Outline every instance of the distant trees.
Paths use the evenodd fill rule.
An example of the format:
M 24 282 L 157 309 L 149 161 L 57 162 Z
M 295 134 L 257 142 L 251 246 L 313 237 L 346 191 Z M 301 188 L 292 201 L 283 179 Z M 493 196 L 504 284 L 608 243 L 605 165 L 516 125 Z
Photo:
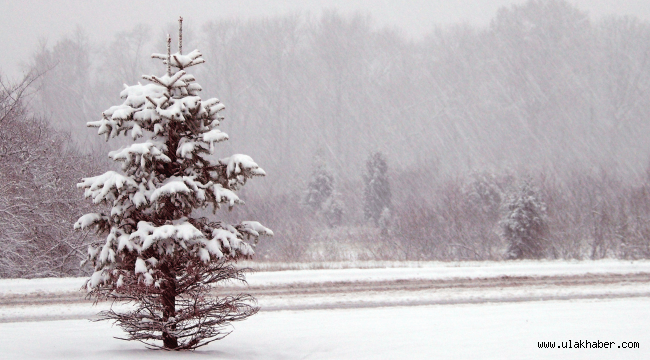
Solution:
M 364 199 L 363 210 L 365 219 L 372 221 L 378 226 L 380 225 L 380 219 L 382 219 L 382 214 L 386 217 L 391 207 L 391 191 L 388 176 L 388 167 L 386 157 L 380 152 L 375 152 L 369 156 L 366 162 L 366 171 L 363 175 L 364 187 Z
M 474 169 L 532 166 L 534 172 L 548 165 L 567 173 L 574 163 L 614 166 L 628 175 L 644 170 L 647 153 L 634 150 L 645 147 L 642 135 L 650 126 L 641 120 L 650 117 L 642 84 L 650 78 L 650 63 L 644 56 L 650 49 L 650 24 L 636 19 L 610 18 L 596 21 L 564 0 L 525 2 L 500 9 L 489 26 L 454 25 L 437 27 L 419 41 L 407 41 L 398 30 L 373 28 L 370 18 L 328 11 L 315 18 L 298 14 L 255 20 L 216 20 L 196 29 L 194 37 L 207 44 L 206 59 L 214 59 L 196 74 L 205 76 L 205 86 L 216 89 L 230 105 L 229 113 L 234 122 L 223 126 L 234 138 L 227 148 L 242 148 L 255 155 L 275 177 L 266 180 L 276 187 L 289 185 L 299 187 L 295 180 L 310 171 L 311 157 L 316 147 L 326 143 L 337 160 L 336 170 L 341 182 L 348 181 L 364 167 L 369 147 L 385 152 L 388 162 L 407 168 L 419 166 L 435 153 L 440 175 L 464 173 Z M 115 94 L 122 85 L 107 73 L 131 74 L 140 70 L 144 62 L 136 55 L 150 46 L 145 28 L 135 27 L 117 35 L 111 49 L 123 40 L 129 43 L 120 59 L 111 59 L 103 53 L 94 56 L 90 40 L 76 34 L 39 51 L 41 67 L 72 64 L 76 70 L 57 68 L 44 76 L 44 100 L 54 94 L 83 88 L 84 101 L 47 102 L 46 114 L 59 126 L 70 121 L 83 128 L 80 112 L 91 117 L 109 105 L 107 94 Z M 261 138 L 255 144 L 239 140 L 249 136 Z M 274 127 L 265 126 L 273 118 Z
M 317 155 L 314 159 L 313 168 L 308 182 L 303 201 L 305 205 L 315 212 L 323 210 L 325 205 L 326 205 L 334 193 L 334 177 L 330 170 L 328 169 L 322 156 Z
M 531 258 L 535 259 L 544 257 L 548 241 L 548 226 L 546 212 L 546 205 L 541 198 L 539 190 L 534 187 L 530 179 L 524 179 L 518 187 L 510 192 L 504 203 L 504 217 L 500 223 L 502 236 L 507 245 L 506 258 L 511 259 L 527 259 Z
M 480 173 L 475 173 L 471 175 L 470 180 L 465 189 L 465 195 L 470 206 L 475 208 L 479 212 L 483 214 L 493 222 L 497 219 L 502 201 L 503 193 L 494 174 L 487 172 Z
M 80 27 L 74 33 L 49 47 L 44 42 L 33 56 L 31 63 L 33 73 L 43 74 L 35 80 L 36 95 L 33 103 L 34 107 L 33 111 L 51 122 L 51 126 L 55 129 L 76 134 L 73 140 L 76 144 L 84 147 L 93 148 L 93 142 L 85 131 L 76 131 L 85 128 L 85 123 L 99 112 L 102 104 L 98 102 L 94 96 L 95 89 L 93 81 L 93 69 L 91 44 L 85 33 Z
M 314 159 L 313 167 L 302 202 L 305 206 L 311 209 L 312 213 L 323 217 L 329 227 L 339 226 L 342 223 L 345 210 L 341 195 L 335 188 L 335 179 L 333 174 L 328 168 L 325 162 L 322 152 L 318 151 Z
M 31 90 L 28 86 L 36 79 L 30 75 L 18 84 L 9 84 L 0 77 L 0 278 L 76 276 L 80 274 L 79 263 L 85 256 L 87 244 L 94 238 L 86 232 L 80 233 L 72 231 L 71 227 L 75 220 L 75 213 L 86 206 L 74 196 L 76 183 L 83 173 L 94 167 L 92 158 L 81 155 L 69 142 L 70 135 L 55 130 L 45 121 L 32 115 L 28 106 Z
M 101 103 L 111 104 L 114 100 L 116 91 L 123 89 L 124 79 L 132 79 L 139 78 L 145 71 L 149 64 L 153 64 L 153 60 L 146 57 L 154 50 L 152 45 L 151 28 L 142 24 L 138 24 L 132 28 L 116 33 L 112 42 L 103 45 L 99 57 L 98 66 L 100 74 L 111 74 L 111 76 L 99 76 L 94 86 L 97 88 L 94 95 L 101 98 Z M 121 56 L 113 56 L 119 52 Z M 61 64 L 61 68 L 65 68 L 65 64 Z M 93 102 L 100 102 L 97 99 Z
M 638 178 L 647 165 L 650 106 L 647 99 L 650 76 L 650 23 L 631 17 L 594 18 L 565 0 L 533 0 L 502 8 L 488 26 L 440 25 L 418 40 L 407 40 L 398 29 L 377 29 L 370 18 L 328 11 L 319 16 L 296 14 L 264 19 L 215 20 L 195 29 L 194 37 L 206 45 L 204 54 L 208 63 L 197 72 L 206 88 L 214 89 L 228 105 L 229 119 L 222 127 L 233 138 L 221 146 L 226 151 L 238 150 L 255 156 L 273 176 L 266 178 L 264 186 L 252 183 L 245 194 L 256 198 L 245 210 L 248 217 L 268 219 L 268 226 L 279 229 L 279 236 L 259 247 L 266 259 L 308 259 L 314 241 L 328 234 L 349 232 L 352 239 L 368 238 L 383 243 L 373 256 L 380 258 L 440 259 L 502 259 L 509 245 L 501 235 L 501 207 L 511 187 L 521 179 L 520 171 L 531 174 L 547 206 L 548 233 L 545 256 L 563 258 L 650 257 L 647 185 Z M 113 104 L 122 85 L 111 73 L 130 77 L 146 64 L 137 55 L 152 45 L 146 30 L 137 26 L 117 35 L 112 43 L 98 47 L 79 33 L 40 49 L 33 62 L 40 69 L 50 69 L 38 83 L 42 90 L 32 103 L 58 128 L 74 128 L 80 135 L 86 121 Z M 367 155 L 371 149 L 381 152 L 390 168 L 390 221 L 377 220 L 378 209 L 366 200 Z M 318 147 L 327 148 L 328 164 L 321 173 L 311 156 Z M 115 59 L 106 55 L 121 47 L 123 58 Z M 73 94 L 59 102 L 56 94 Z M 104 146 L 87 142 L 88 149 Z M 274 216 L 260 215 L 273 208 Z M 380 228 L 366 225 L 378 221 Z M 383 228 L 389 236 L 379 236 Z

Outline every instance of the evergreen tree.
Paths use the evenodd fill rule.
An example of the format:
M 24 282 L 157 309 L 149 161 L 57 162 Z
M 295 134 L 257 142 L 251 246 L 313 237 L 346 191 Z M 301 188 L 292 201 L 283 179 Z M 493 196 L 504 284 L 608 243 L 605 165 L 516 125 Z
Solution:
M 486 172 L 474 173 L 471 176 L 471 180 L 465 189 L 465 195 L 469 204 L 473 210 L 480 212 L 495 223 L 499 216 L 499 210 L 501 203 L 502 194 L 496 178 L 493 174 Z
M 329 227 L 335 227 L 341 225 L 343 222 L 343 218 L 345 214 L 345 209 L 344 204 L 341 198 L 342 196 L 338 191 L 334 190 L 329 198 L 324 202 L 322 210 L 321 210 Z
M 321 155 L 317 154 L 315 161 L 314 168 L 311 174 L 303 202 L 307 206 L 316 212 L 323 210 L 326 205 L 334 193 L 334 177 L 327 167 Z
M 509 259 L 540 258 L 544 256 L 546 238 L 548 233 L 548 229 L 546 211 L 546 204 L 542 201 L 538 190 L 531 184 L 531 180 L 525 180 L 521 184 L 515 191 L 511 192 L 505 202 L 505 217 L 500 223 L 502 231 L 502 238 L 506 241 L 507 245 L 506 257 Z
M 127 340 L 138 340 L 152 347 L 177 350 L 192 349 L 227 336 L 230 322 L 244 319 L 258 311 L 250 294 L 215 298 L 210 292 L 215 284 L 233 280 L 245 281 L 243 272 L 232 265 L 237 259 L 248 258 L 254 254 L 253 248 L 259 235 L 272 235 L 271 231 L 255 221 L 246 221 L 233 225 L 195 215 L 194 210 L 211 206 L 215 212 L 224 205 L 230 208 L 243 203 L 235 193 L 251 177 L 266 174 L 248 155 L 237 154 L 214 161 L 208 157 L 214 152 L 214 144 L 228 139 L 228 135 L 218 130 L 224 107 L 216 98 L 202 100 L 198 95 L 201 88 L 185 69 L 205 62 L 197 49 L 185 55 L 182 51 L 182 17 L 179 21 L 179 38 L 178 53 L 171 54 L 171 40 L 168 35 L 167 54 L 152 54 L 153 58 L 161 59 L 168 66 L 164 76 L 143 76 L 150 84 L 127 86 L 120 94 L 124 102 L 103 112 L 101 120 L 89 122 L 87 126 L 98 127 L 98 135 L 105 135 L 107 141 L 120 135 L 143 140 L 109 153 L 111 159 L 122 163 L 123 174 L 110 170 L 102 175 L 83 179 L 78 185 L 95 204 L 107 204 L 111 212 L 86 214 L 77 221 L 75 228 L 83 229 L 94 226 L 98 232 L 106 236 L 105 242 L 89 247 L 88 261 L 94 266 L 94 272 L 85 285 L 91 298 L 135 303 L 135 310 L 122 313 L 111 310 L 100 313 L 103 319 L 116 321 L 128 335 Z
M 363 177 L 365 185 L 364 194 L 364 215 L 367 220 L 372 220 L 376 225 L 380 225 L 380 220 L 383 214 L 389 214 L 384 211 L 391 209 L 391 191 L 387 173 L 388 169 L 387 163 L 384 155 L 380 152 L 376 152 L 368 157 L 366 164 L 366 173 Z

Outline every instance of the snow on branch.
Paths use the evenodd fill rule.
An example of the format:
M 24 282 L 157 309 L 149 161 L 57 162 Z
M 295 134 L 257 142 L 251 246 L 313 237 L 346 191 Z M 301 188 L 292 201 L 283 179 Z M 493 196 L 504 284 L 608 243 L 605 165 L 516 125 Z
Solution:
M 202 189 L 205 186 L 195 181 L 193 177 L 184 176 L 183 178 L 174 177 L 167 179 L 164 183 L 151 193 L 150 199 L 153 203 L 164 197 L 168 198 L 178 194 L 183 194 L 188 196 L 193 195 L 196 200 L 202 203 L 205 199 L 205 190 Z
M 220 103 L 219 99 L 215 98 L 210 98 L 212 99 L 207 100 L 202 103 L 205 110 L 209 118 L 210 117 L 211 118 L 217 115 L 217 113 L 225 109 L 224 105 Z
M 257 221 L 242 221 L 241 226 L 238 230 L 241 232 L 244 232 L 257 237 L 261 235 L 273 236 L 275 234 L 271 230 L 265 227 Z
M 135 163 L 139 163 L 142 169 L 146 169 L 148 165 L 152 164 L 154 160 L 160 162 L 168 163 L 172 160 L 163 152 L 166 148 L 165 144 L 154 142 L 150 140 L 143 143 L 135 143 L 116 151 L 109 152 L 109 157 L 115 161 L 119 161 L 123 162 L 122 168 L 125 170 Z
M 170 65 L 179 69 L 183 69 L 189 67 L 200 64 L 205 63 L 201 53 L 199 50 L 196 49 L 186 55 L 183 55 L 179 53 L 171 54 L 170 59 Z M 167 64 L 167 55 L 165 54 L 154 53 L 150 57 L 163 60 L 163 64 Z
M 99 213 L 90 213 L 84 215 L 80 217 L 74 225 L 74 229 L 79 229 L 84 230 L 92 226 L 101 226 L 109 221 L 108 217 L 105 216 Z
M 136 85 L 129 86 L 125 85 L 125 89 L 120 93 L 120 97 L 125 100 L 124 105 L 130 106 L 134 108 L 142 107 L 145 103 L 146 98 L 157 99 L 164 97 L 167 91 L 166 87 L 159 84 L 150 84 L 142 85 L 139 83 Z
M 226 165 L 227 167 L 226 173 L 229 178 L 240 175 L 255 176 L 265 176 L 266 174 L 250 156 L 242 154 L 235 154 L 229 157 L 218 160 L 222 165 Z
M 149 222 L 140 221 L 137 226 L 137 231 L 130 234 L 129 239 L 138 241 L 141 246 L 141 251 L 144 251 L 158 242 L 170 239 L 179 243 L 183 248 L 196 243 L 200 239 L 206 239 L 201 231 L 188 222 L 182 221 L 178 224 L 173 224 L 157 226 Z M 165 250 L 169 250 L 169 245 L 167 242 Z
M 163 86 L 168 89 L 185 87 L 194 79 L 190 80 L 188 77 L 184 80 L 180 79 L 187 73 L 185 71 L 181 70 L 171 76 L 165 75 L 159 77 L 152 75 L 143 75 L 142 78 L 153 82 Z
M 202 140 L 206 143 L 210 145 L 210 153 L 214 153 L 214 144 L 218 142 L 224 141 L 229 139 L 229 135 L 223 132 L 218 129 L 213 129 L 209 131 L 202 134 Z
M 220 164 L 226 166 L 226 177 L 228 180 L 228 184 L 231 188 L 236 189 L 246 183 L 247 179 L 257 176 L 265 176 L 266 174 L 264 170 L 257 165 L 250 156 L 242 154 L 236 154 L 229 157 L 225 158 L 219 160 Z
M 131 188 L 137 189 L 138 185 L 132 178 L 120 174 L 114 171 L 108 171 L 105 173 L 98 176 L 82 179 L 82 182 L 77 184 L 78 188 L 85 188 L 85 198 L 92 197 L 94 203 L 97 204 L 106 201 L 112 201 L 116 199 L 121 192 Z
M 243 201 L 232 191 L 228 189 L 223 188 L 222 184 L 214 184 L 213 187 L 213 192 L 217 204 L 214 208 L 219 208 L 218 204 L 223 203 L 227 203 L 230 209 L 236 204 L 243 204 Z

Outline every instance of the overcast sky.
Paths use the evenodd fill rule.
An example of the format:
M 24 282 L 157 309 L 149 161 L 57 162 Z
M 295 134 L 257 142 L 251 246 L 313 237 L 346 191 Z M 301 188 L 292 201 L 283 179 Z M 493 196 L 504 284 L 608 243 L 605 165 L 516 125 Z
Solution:
M 49 43 L 54 43 L 63 36 L 72 32 L 78 24 L 85 30 L 92 42 L 110 40 L 117 31 L 131 29 L 136 23 L 150 24 L 154 29 L 175 20 L 179 15 L 184 17 L 188 23 L 201 24 L 209 20 L 224 18 L 269 16 L 295 12 L 309 12 L 316 15 L 324 8 L 337 8 L 343 13 L 362 12 L 371 14 L 377 26 L 390 26 L 400 28 L 408 35 L 416 37 L 430 30 L 434 25 L 464 22 L 479 25 L 487 25 L 499 7 L 525 2 L 525 0 L 304 0 L 283 0 L 263 1 L 241 0 L 196 1 L 188 0 L 168 0 L 146 1 L 122 0 L 103 1 L 95 0 L 0 0 L 0 71 L 11 78 L 19 77 L 21 69 L 20 63 L 26 61 L 37 46 L 39 39 L 48 39 Z M 647 0 L 569 0 L 596 19 L 608 14 L 634 15 L 644 20 L 650 20 L 650 6 Z

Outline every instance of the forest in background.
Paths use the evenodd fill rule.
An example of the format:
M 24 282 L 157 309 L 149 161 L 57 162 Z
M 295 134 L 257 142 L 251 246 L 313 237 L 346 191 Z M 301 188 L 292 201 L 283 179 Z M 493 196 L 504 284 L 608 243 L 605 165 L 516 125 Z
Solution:
M 565 1 L 532 1 L 500 10 L 487 28 L 458 25 L 436 28 L 419 40 L 408 39 L 397 29 L 377 29 L 367 15 L 343 16 L 332 10 L 317 17 L 300 14 L 257 20 L 227 20 L 196 24 L 186 18 L 185 47 L 200 49 L 208 63 L 194 73 L 207 96 L 217 96 L 227 108 L 222 129 L 234 139 L 218 146 L 217 158 L 236 153 L 250 154 L 269 176 L 255 180 L 239 194 L 249 205 L 216 216 L 258 219 L 277 234 L 259 244 L 257 258 L 272 261 L 301 261 L 365 259 L 424 260 L 498 260 L 510 258 L 504 220 L 524 188 L 534 198 L 543 227 L 537 236 L 542 248 L 532 257 L 581 259 L 616 258 L 646 258 L 650 256 L 650 179 L 648 175 L 650 115 L 650 24 L 631 17 L 612 17 L 595 22 Z M 74 186 L 81 177 L 94 175 L 96 167 L 107 167 L 106 153 L 124 144 L 114 141 L 107 143 L 84 125 L 118 102 L 122 84 L 144 83 L 141 74 L 161 72 L 148 55 L 164 50 L 164 34 L 139 25 L 118 34 L 110 44 L 95 44 L 81 30 L 55 43 L 39 46 L 29 63 L 36 80 L 24 88 L 31 94 L 14 107 L 12 100 L 21 87 L 3 86 L 3 119 L 0 123 L 0 203 L 1 277 L 22 277 L 74 275 L 92 235 L 73 234 L 72 225 L 90 204 Z M 364 211 L 368 173 L 366 161 L 377 151 L 385 156 L 391 201 L 381 221 L 372 221 Z M 328 185 L 321 204 L 310 207 L 307 194 L 321 188 L 323 177 Z M 166 32 L 173 33 L 176 25 L 171 21 Z

